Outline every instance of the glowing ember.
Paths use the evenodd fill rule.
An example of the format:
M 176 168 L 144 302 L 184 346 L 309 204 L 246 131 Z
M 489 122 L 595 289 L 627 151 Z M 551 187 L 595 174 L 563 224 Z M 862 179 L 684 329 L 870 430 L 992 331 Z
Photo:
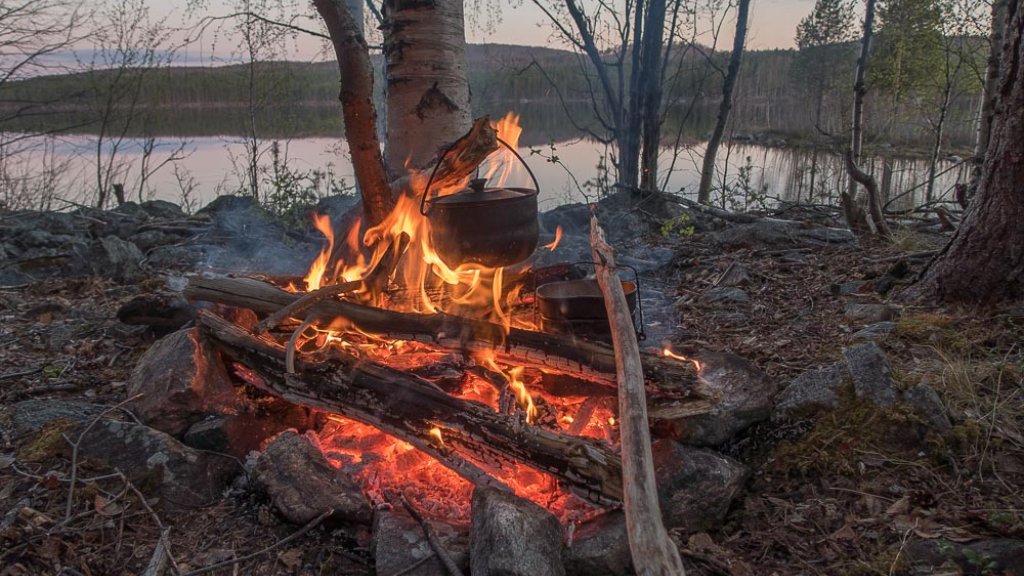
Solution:
M 674 353 L 670 348 L 666 347 L 661 351 L 664 357 L 670 358 L 684 362 L 691 362 L 699 373 L 703 368 L 703 364 L 699 361 L 676 353 Z

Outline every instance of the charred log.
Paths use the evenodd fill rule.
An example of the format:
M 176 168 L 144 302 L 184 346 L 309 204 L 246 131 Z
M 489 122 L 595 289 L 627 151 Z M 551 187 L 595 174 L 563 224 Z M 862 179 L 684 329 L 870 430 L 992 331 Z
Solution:
M 562 335 L 550 334 L 513 328 L 506 335 L 504 327 L 492 323 L 440 313 L 422 314 L 391 311 L 344 301 L 333 300 L 322 303 L 303 314 L 302 319 L 313 315 L 325 324 L 336 318 L 344 318 L 364 331 L 390 338 L 419 341 L 464 351 L 484 349 L 495 351 L 500 359 L 543 370 L 569 373 L 612 386 L 616 369 L 614 349 L 605 344 Z M 261 314 L 271 314 L 302 297 L 261 281 L 243 278 L 197 278 L 192 278 L 185 294 L 191 301 L 206 301 L 247 308 Z M 649 353 L 640 353 L 646 385 L 656 392 L 680 398 L 707 400 L 709 396 L 691 364 Z
M 618 455 L 606 445 L 590 438 L 579 438 L 524 424 L 516 418 L 499 414 L 482 404 L 449 396 L 430 382 L 380 364 L 364 361 L 337 351 L 320 363 L 298 362 L 299 375 L 285 375 L 285 349 L 276 343 L 256 336 L 240 327 L 209 313 L 201 312 L 198 320 L 207 337 L 230 358 L 239 363 L 239 375 L 252 385 L 294 403 L 344 416 L 375 427 L 415 446 L 476 485 L 502 486 L 468 458 L 496 469 L 518 462 L 555 476 L 569 489 L 595 503 L 617 503 L 622 497 L 622 466 Z M 444 446 L 438 446 L 428 440 L 433 427 L 441 428 Z

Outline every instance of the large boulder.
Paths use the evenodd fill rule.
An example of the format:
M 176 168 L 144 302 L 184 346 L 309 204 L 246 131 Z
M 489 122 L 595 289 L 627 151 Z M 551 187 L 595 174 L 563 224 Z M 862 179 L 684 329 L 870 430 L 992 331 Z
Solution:
M 396 574 L 404 569 L 410 569 L 403 574 L 410 576 L 449 576 L 440 560 L 434 553 L 419 523 L 407 514 L 395 511 L 379 510 L 374 514 L 373 531 L 373 551 L 376 573 L 385 575 Z M 468 527 L 433 519 L 429 519 L 430 528 L 449 557 L 465 572 L 469 572 L 469 531 Z M 416 568 L 409 568 L 417 563 Z
M 796 221 L 763 218 L 750 223 L 733 224 L 708 236 L 711 242 L 727 248 L 780 249 L 792 247 L 817 246 L 832 244 L 850 244 L 856 241 L 855 236 L 847 229 L 824 227 Z
M 686 446 L 671 440 L 661 439 L 652 444 L 656 480 L 661 508 L 666 524 L 673 528 L 681 528 L 690 533 L 707 530 L 720 525 L 733 501 L 738 496 L 749 474 L 748 469 L 738 461 L 710 450 Z
M 795 378 L 778 396 L 773 417 L 777 420 L 797 416 L 813 414 L 822 410 L 831 409 L 838 406 L 843 392 L 848 383 L 845 367 L 841 362 L 808 371 Z
M 78 455 L 79 465 L 106 470 L 120 470 L 148 495 L 154 494 L 159 497 L 161 506 L 171 509 L 185 509 L 206 506 L 216 501 L 229 483 L 240 471 L 238 462 L 233 458 L 191 449 L 167 434 L 138 423 L 118 420 L 118 413 L 103 406 L 73 401 L 47 400 L 28 400 L 5 408 L 2 420 L 19 446 L 19 457 L 29 460 L 42 460 L 71 451 L 65 438 L 79 441 Z
M 131 405 L 139 417 L 146 424 L 175 436 L 180 436 L 193 424 L 211 415 L 223 413 L 238 405 L 234 389 L 222 360 L 202 338 L 197 328 L 175 332 L 156 342 L 140 359 L 128 381 L 129 396 L 143 395 Z
M 709 412 L 656 421 L 659 434 L 669 436 L 687 444 L 698 446 L 716 446 L 726 443 L 739 432 L 758 422 L 765 420 L 771 415 L 776 385 L 767 375 L 750 362 L 733 354 L 713 351 L 701 351 L 693 356 L 703 365 L 700 376 L 706 387 L 716 398 L 716 402 Z
M 474 490 L 472 500 L 472 523 L 470 535 L 470 563 L 472 576 L 563 576 L 565 572 L 562 559 L 562 542 L 559 522 L 553 515 L 534 503 L 498 489 L 478 487 Z
M 634 573 L 624 513 L 619 509 L 585 521 L 575 531 L 572 541 L 565 551 L 564 560 L 567 576 L 625 576 Z
M 295 524 L 305 524 L 326 512 L 333 511 L 333 518 L 349 524 L 369 525 L 372 521 L 372 510 L 359 485 L 345 473 L 331 466 L 318 448 L 305 438 L 292 431 L 286 431 L 271 442 L 257 460 L 255 475 L 256 482 L 268 495 L 276 508 L 284 518 Z
M 897 391 L 892 375 L 892 369 L 885 354 L 877 344 L 873 342 L 863 344 L 844 349 L 843 354 L 846 363 L 846 367 L 852 380 L 854 393 L 857 397 L 882 407 L 892 407 L 897 399 Z

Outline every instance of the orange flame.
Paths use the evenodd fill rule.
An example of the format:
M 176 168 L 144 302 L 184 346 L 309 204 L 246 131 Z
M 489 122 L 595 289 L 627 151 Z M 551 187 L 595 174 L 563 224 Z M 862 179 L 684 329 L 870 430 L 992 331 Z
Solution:
M 554 251 L 559 244 L 562 238 L 563 234 L 563 230 L 561 224 L 556 227 L 555 237 L 553 241 L 542 247 L 550 251 Z
M 534 423 L 538 415 L 538 411 L 531 396 L 522 379 L 524 367 L 514 367 L 507 371 L 501 368 L 497 363 L 493 350 L 488 349 L 476 353 L 475 357 L 480 364 L 502 376 L 516 396 L 518 406 L 526 413 L 527 423 Z
M 673 352 L 667 345 L 662 351 L 664 357 L 670 358 L 684 362 L 691 362 L 699 373 L 703 369 L 703 364 L 699 361 Z
M 440 428 L 436 426 L 430 429 L 429 433 L 432 442 L 440 448 L 444 450 L 445 445 L 441 430 Z
M 311 291 L 319 289 L 323 281 L 323 277 L 330 259 L 334 246 L 334 233 L 328 216 L 314 213 L 313 218 L 314 226 L 328 239 L 328 244 L 321 251 L 310 267 L 305 278 L 306 291 Z

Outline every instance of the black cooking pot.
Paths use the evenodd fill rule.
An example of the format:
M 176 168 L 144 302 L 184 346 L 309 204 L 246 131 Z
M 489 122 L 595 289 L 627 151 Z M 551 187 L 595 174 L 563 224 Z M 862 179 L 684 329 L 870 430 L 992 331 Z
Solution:
M 497 141 L 509 149 L 522 162 L 534 183 L 535 189 L 508 187 L 486 188 L 487 179 L 474 179 L 468 188 L 450 195 L 429 199 L 430 188 L 438 167 L 451 149 L 447 150 L 435 166 L 421 200 L 421 213 L 429 219 L 431 224 L 430 236 L 432 244 L 444 262 L 454 268 L 461 264 L 471 263 L 491 267 L 509 266 L 526 260 L 536 249 L 539 237 L 538 204 L 539 185 L 532 172 L 515 149 L 502 140 Z

